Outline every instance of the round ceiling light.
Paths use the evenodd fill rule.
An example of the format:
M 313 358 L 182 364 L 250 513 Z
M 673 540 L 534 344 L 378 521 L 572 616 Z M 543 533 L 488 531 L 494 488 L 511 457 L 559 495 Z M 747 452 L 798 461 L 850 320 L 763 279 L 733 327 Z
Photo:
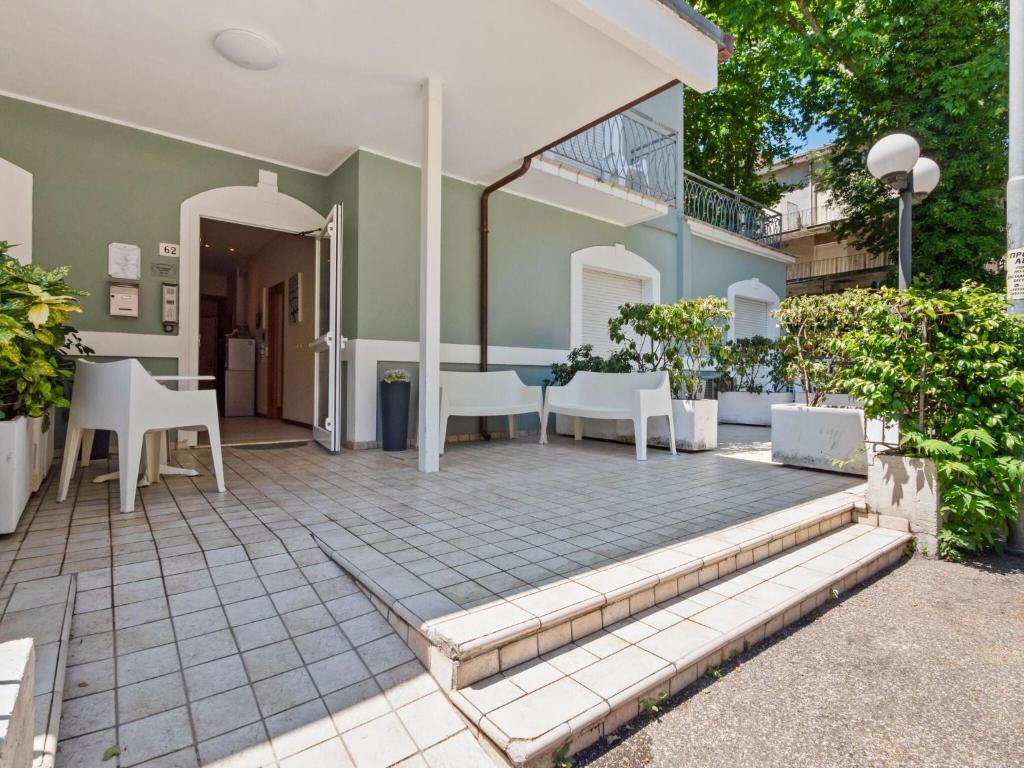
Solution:
M 220 32 L 213 41 L 214 48 L 229 61 L 243 68 L 254 70 L 268 70 L 277 65 L 280 59 L 280 54 L 276 45 L 270 40 L 262 35 L 251 31 L 240 29 L 227 29 Z

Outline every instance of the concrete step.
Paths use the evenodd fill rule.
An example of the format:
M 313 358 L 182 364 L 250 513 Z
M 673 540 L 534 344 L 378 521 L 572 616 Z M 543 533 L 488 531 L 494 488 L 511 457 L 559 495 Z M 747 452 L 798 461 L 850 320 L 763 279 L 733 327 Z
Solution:
M 76 576 L 62 575 L 18 583 L 14 588 L 0 621 L 0 643 L 31 637 L 34 646 L 35 666 L 33 680 L 33 696 L 34 724 L 27 724 L 28 731 L 33 733 L 33 768 L 52 768 L 55 762 L 67 655 L 69 648 L 71 621 L 77 587 Z M 8 729 L 20 727 L 12 722 Z
M 353 576 L 393 625 L 401 628 L 415 652 L 443 687 L 458 689 L 556 649 L 688 591 L 850 523 L 856 513 L 855 504 L 862 496 L 859 489 L 850 489 L 754 518 L 618 560 L 579 568 L 562 579 L 535 589 L 510 592 L 505 598 L 462 609 L 436 591 L 397 576 L 389 582 L 390 571 L 367 573 L 360 558 L 375 563 L 375 555 L 364 547 L 352 547 L 345 533 L 316 536 L 319 545 L 332 559 Z
M 652 701 L 681 691 L 723 660 L 775 633 L 840 592 L 847 590 L 899 559 L 911 537 L 908 533 L 854 522 L 790 550 L 709 581 L 551 651 L 448 694 L 457 707 L 476 728 L 478 737 L 515 768 L 549 768 L 554 753 L 567 747 L 572 754 L 638 716 L 645 700 Z

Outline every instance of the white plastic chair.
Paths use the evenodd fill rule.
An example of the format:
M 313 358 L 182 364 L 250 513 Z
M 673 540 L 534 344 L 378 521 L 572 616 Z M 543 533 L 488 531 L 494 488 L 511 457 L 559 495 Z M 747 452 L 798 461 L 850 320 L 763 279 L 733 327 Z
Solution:
M 140 458 L 145 443 L 147 458 L 147 474 L 155 478 L 159 471 L 160 432 L 169 429 L 204 429 L 208 431 L 218 491 L 225 492 L 216 395 L 214 390 L 173 391 L 162 386 L 134 358 L 108 363 L 94 363 L 82 360 L 77 361 L 60 481 L 59 502 L 66 499 L 79 450 L 86 434 L 91 445 L 91 430 L 104 429 L 116 432 L 118 442 L 120 505 L 121 512 L 133 512 L 139 472 Z M 87 463 L 87 454 L 83 459 L 83 465 Z
M 647 457 L 648 418 L 666 416 L 668 424 L 669 445 L 672 455 L 677 454 L 669 374 L 665 371 L 653 372 L 607 373 L 577 371 L 565 386 L 547 386 L 541 422 L 540 444 L 547 443 L 547 425 L 549 414 L 561 414 L 574 417 L 574 439 L 583 440 L 583 418 L 598 419 L 629 420 L 633 422 L 637 461 L 644 461 Z
M 449 416 L 508 416 L 509 439 L 517 439 L 517 415 L 535 413 L 540 416 L 543 406 L 542 387 L 525 385 L 515 371 L 464 372 L 440 371 L 440 389 L 439 450 L 444 455 Z

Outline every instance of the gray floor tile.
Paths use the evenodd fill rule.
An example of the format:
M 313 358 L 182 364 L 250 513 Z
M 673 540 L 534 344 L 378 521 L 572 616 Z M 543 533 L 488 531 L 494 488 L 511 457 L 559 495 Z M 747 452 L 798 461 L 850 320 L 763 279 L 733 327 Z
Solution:
M 184 674 L 187 689 L 190 697 L 193 701 L 229 690 L 233 688 L 247 684 L 248 680 L 240 656 L 234 655 L 199 665 L 186 668 Z
M 193 738 L 187 708 L 181 707 L 176 709 L 155 715 L 120 726 L 118 736 L 121 753 L 118 759 L 120 766 L 134 766 L 156 757 L 176 751 L 193 743 Z
M 260 721 L 260 715 L 251 687 L 243 686 L 192 703 L 190 707 L 197 737 L 201 742 L 246 725 Z
M 120 686 L 117 691 L 117 702 L 118 718 L 121 724 L 182 706 L 186 704 L 185 692 L 181 674 L 176 672 L 133 684 Z

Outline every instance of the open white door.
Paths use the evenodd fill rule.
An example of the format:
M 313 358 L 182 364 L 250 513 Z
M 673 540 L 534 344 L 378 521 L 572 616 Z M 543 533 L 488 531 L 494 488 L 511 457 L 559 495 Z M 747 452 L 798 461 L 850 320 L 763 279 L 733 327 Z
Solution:
M 330 452 L 337 452 L 341 447 L 340 390 L 341 386 L 340 353 L 345 341 L 341 334 L 342 216 L 342 206 L 334 205 L 317 239 L 316 301 L 316 339 L 311 345 L 314 351 L 314 439 Z

